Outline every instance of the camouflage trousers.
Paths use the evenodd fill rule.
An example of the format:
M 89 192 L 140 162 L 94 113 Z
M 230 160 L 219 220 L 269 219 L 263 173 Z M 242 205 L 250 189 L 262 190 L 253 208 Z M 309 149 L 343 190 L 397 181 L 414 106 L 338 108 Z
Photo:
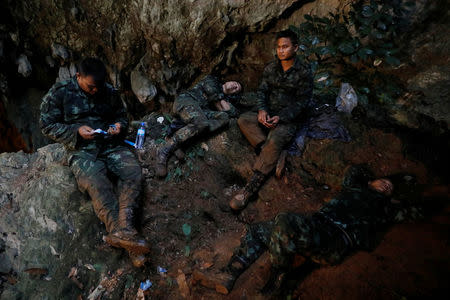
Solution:
M 248 112 L 241 115 L 238 120 L 238 124 L 241 131 L 253 147 L 256 147 L 262 144 L 260 153 L 257 157 L 253 166 L 253 171 L 258 171 L 266 175 L 270 173 L 275 168 L 278 159 L 281 152 L 294 136 L 297 128 L 296 124 L 278 124 L 275 128 L 271 129 L 264 128 L 258 121 L 257 118 L 258 114 L 254 112 Z
M 200 134 L 205 131 L 209 132 L 213 132 L 227 125 L 229 121 L 229 113 L 222 111 L 216 111 L 204 108 L 201 107 L 195 100 L 182 98 L 184 99 L 177 99 L 174 104 L 174 114 L 181 118 L 182 121 L 188 125 L 181 128 L 174 133 L 173 137 L 174 143 L 182 143 Z M 233 113 L 236 109 L 230 104 Z
M 235 251 L 229 265 L 230 269 L 235 269 L 236 264 L 242 266 L 241 271 L 245 269 L 251 264 L 264 252 L 268 249 L 270 256 L 273 268 L 286 269 L 291 266 L 296 255 L 300 255 L 313 261 L 320 264 L 335 264 L 341 261 L 347 254 L 350 248 L 339 229 L 316 216 L 308 217 L 299 214 L 291 213 L 282 213 L 277 216 L 274 221 L 270 221 L 249 225 L 246 234 L 241 240 L 241 244 Z
M 74 174 L 78 184 L 79 189 L 83 192 L 87 192 L 91 198 L 95 212 L 99 219 L 104 223 L 108 232 L 123 229 L 134 229 L 134 217 L 137 206 L 137 201 L 141 191 L 142 172 L 139 164 L 133 153 L 125 147 L 118 146 L 111 150 L 105 151 L 101 151 L 97 157 L 92 157 L 82 152 L 73 154 L 69 161 L 70 168 Z M 110 174 L 114 175 L 117 180 L 116 188 L 108 176 Z

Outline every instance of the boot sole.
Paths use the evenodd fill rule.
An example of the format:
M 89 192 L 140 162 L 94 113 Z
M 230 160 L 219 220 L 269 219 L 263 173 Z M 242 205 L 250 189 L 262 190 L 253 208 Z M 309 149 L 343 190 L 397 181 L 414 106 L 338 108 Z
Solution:
M 285 150 L 284 149 L 281 153 L 279 158 L 277 162 L 275 176 L 276 174 L 276 178 L 280 179 L 282 177 L 285 166 L 286 159 L 287 155 L 287 151 Z
M 146 242 L 142 241 L 131 241 L 108 235 L 109 236 L 105 236 L 105 242 L 106 242 L 110 245 L 117 248 L 123 248 L 127 250 L 129 252 L 136 254 L 145 254 L 150 252 L 150 249 Z
M 206 275 L 194 269 L 193 276 L 194 281 L 207 288 L 213 289 L 217 292 L 225 295 L 229 294 L 230 290 L 225 284 L 219 282 L 213 278 Z

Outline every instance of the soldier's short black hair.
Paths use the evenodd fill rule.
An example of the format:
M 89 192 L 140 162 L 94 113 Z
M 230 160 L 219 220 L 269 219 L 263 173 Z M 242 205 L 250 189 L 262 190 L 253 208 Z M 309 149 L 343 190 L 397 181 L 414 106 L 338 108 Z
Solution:
M 78 71 L 81 75 L 86 76 L 92 76 L 95 81 L 98 82 L 104 82 L 106 77 L 106 68 L 103 62 L 97 58 L 92 57 L 88 57 L 81 60 L 78 65 Z
M 289 29 L 285 30 L 278 32 L 276 36 L 276 40 L 280 39 L 281 38 L 289 38 L 291 41 L 293 45 L 298 45 L 298 37 L 296 33 Z

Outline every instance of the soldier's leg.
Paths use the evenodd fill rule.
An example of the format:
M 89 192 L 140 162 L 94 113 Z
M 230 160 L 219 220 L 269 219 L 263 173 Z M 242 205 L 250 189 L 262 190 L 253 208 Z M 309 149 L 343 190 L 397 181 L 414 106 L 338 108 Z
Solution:
M 208 130 L 209 132 L 213 132 L 219 129 L 225 127 L 228 123 L 229 125 L 229 117 L 227 113 L 223 111 L 218 111 L 204 110 L 206 117 L 207 115 L 208 121 Z
M 318 232 L 310 218 L 304 216 L 299 214 L 289 213 L 282 213 L 275 218 L 275 222 L 272 233 L 270 238 L 269 249 L 270 256 L 273 267 L 279 269 L 287 269 L 292 263 L 294 256 L 297 254 L 301 255 L 305 257 L 309 257 L 311 253 L 317 249 L 317 244 Z
M 165 177 L 167 174 L 167 161 L 170 155 L 179 145 L 196 136 L 208 128 L 208 119 L 200 107 L 200 106 L 192 102 L 188 105 L 184 105 L 176 112 L 186 125 L 175 132 L 172 137 L 168 139 L 163 147 L 158 150 L 157 154 L 156 175 L 159 177 Z
M 93 160 L 83 157 L 73 157 L 70 161 L 70 167 L 75 176 L 79 188 L 82 192 L 86 191 L 92 199 L 94 210 L 99 219 L 104 223 L 108 232 L 115 231 L 117 228 L 118 214 L 118 202 L 113 190 L 113 186 L 111 182 L 107 177 L 107 170 L 105 162 L 101 160 Z
M 138 200 L 142 187 L 142 173 L 141 168 L 136 158 L 128 149 L 120 147 L 116 150 L 111 152 L 106 155 L 106 162 L 108 170 L 115 174 L 118 178 L 117 191 L 119 203 L 118 222 L 118 230 L 104 238 L 111 245 L 115 247 L 120 247 L 126 249 L 129 253 L 134 266 L 138 267 L 142 267 L 146 260 L 144 254 L 149 252 L 150 248 L 148 242 L 137 235 L 135 227 L 135 221 L 136 211 L 138 207 Z
M 126 148 L 121 148 L 109 154 L 106 159 L 107 167 L 110 171 L 116 175 L 118 179 L 117 187 L 117 191 L 119 206 L 118 224 L 121 229 L 126 229 L 134 233 L 135 212 L 138 207 L 138 201 L 142 188 L 142 173 L 141 168 L 134 154 Z
M 256 148 L 263 143 L 266 139 L 266 134 L 262 128 L 261 128 L 257 119 L 257 113 L 252 112 L 243 113 L 239 118 L 237 122 L 240 129 L 243 134 L 252 146 Z
M 261 152 L 256 159 L 253 169 L 262 173 L 266 175 L 270 173 L 275 167 L 277 163 L 280 154 L 283 149 L 292 139 L 295 134 L 296 126 L 292 124 L 287 125 L 285 124 L 278 124 L 275 128 L 270 131 L 264 144 L 261 149 Z
M 270 244 L 270 238 L 274 226 L 274 222 L 270 221 L 263 222 L 249 225 L 248 224 L 246 234 L 242 238 L 239 247 L 235 249 L 232 257 L 227 265 L 226 270 L 235 275 L 238 276 L 259 258 L 263 252 L 267 250 Z
M 194 270 L 193 275 L 194 281 L 197 282 L 206 287 L 213 288 L 218 292 L 224 294 L 228 294 L 232 289 L 237 278 L 253 263 L 254 263 L 267 248 L 270 240 L 270 237 L 273 226 L 273 222 L 261 222 L 263 223 L 253 224 L 247 227 L 247 231 L 245 235 L 241 240 L 240 246 L 234 250 L 234 252 L 226 267 L 219 272 L 210 271 L 202 272 Z

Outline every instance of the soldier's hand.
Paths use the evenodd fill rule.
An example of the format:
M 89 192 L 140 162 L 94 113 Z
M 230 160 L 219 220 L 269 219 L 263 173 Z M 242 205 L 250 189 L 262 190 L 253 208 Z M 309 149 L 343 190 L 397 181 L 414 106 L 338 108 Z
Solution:
M 269 117 L 267 112 L 263 110 L 259 110 L 258 113 L 258 122 L 265 126 L 269 128 L 269 123 L 267 121 L 268 117 Z
M 377 180 L 370 181 L 369 184 L 369 188 L 373 189 L 374 190 L 387 196 L 391 195 L 393 190 L 393 185 L 391 181 L 387 179 L 375 179 Z
M 115 123 L 114 126 L 110 126 L 107 132 L 108 132 L 108 134 L 112 135 L 116 135 L 120 133 L 121 125 L 120 123 Z
M 94 130 L 90 127 L 86 125 L 82 125 L 78 130 L 79 135 L 84 139 L 89 140 L 94 139 L 95 135 Z
M 268 117 L 267 122 L 270 125 L 267 127 L 271 128 L 275 128 L 279 122 L 280 118 L 279 116 L 275 116 L 271 117 Z

